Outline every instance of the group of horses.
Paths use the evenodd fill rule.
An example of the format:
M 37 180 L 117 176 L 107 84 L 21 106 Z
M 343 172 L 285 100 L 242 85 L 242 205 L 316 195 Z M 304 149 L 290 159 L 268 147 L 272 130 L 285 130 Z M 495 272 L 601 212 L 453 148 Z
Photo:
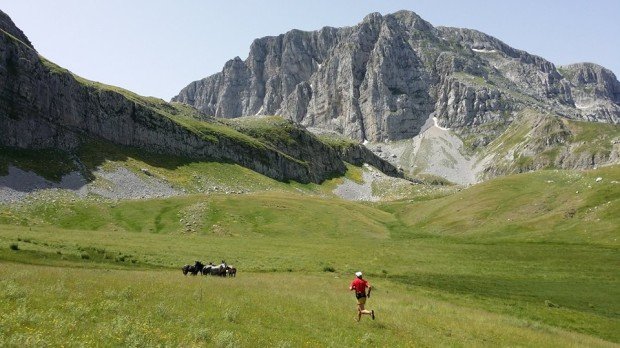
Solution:
M 194 276 L 198 274 L 205 275 L 209 275 L 225 277 L 236 277 L 237 270 L 234 266 L 228 265 L 224 260 L 220 265 L 216 265 L 211 262 L 206 265 L 199 261 L 195 261 L 194 265 L 187 264 L 182 267 L 182 271 L 184 275 L 190 274 Z

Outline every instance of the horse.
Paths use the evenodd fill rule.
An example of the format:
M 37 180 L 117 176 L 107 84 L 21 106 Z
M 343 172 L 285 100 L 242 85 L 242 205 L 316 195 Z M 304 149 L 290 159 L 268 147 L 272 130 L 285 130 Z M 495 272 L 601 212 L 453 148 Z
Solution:
M 199 261 L 195 261 L 194 270 L 194 272 L 192 272 L 192 275 L 197 275 L 197 274 L 202 272 L 202 271 L 205 266 L 204 264 L 203 264 Z
M 200 261 L 195 261 L 195 265 L 184 265 L 182 268 L 183 274 L 186 275 L 190 273 L 195 276 L 196 275 L 203 270 L 204 266 Z
M 209 275 L 212 267 L 214 266 L 212 262 L 210 262 L 210 263 L 206 265 L 202 268 L 201 273 L 203 275 Z
M 227 275 L 230 277 L 236 277 L 236 275 L 237 269 L 233 266 L 228 266 L 226 272 L 227 270 Z
M 192 265 L 187 264 L 182 267 L 182 271 L 185 276 L 189 273 L 193 273 L 195 269 L 196 268 Z
M 222 276 L 222 277 L 226 276 L 226 267 L 222 264 L 216 266 L 214 265 L 210 267 L 209 272 L 208 274 L 211 275 L 218 276 Z

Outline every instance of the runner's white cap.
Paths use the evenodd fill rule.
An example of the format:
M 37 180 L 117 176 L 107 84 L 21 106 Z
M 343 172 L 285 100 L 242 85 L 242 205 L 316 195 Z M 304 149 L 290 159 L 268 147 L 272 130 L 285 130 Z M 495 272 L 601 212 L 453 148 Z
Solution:
M 363 272 L 359 271 L 354 274 L 358 277 L 362 277 L 362 273 Z

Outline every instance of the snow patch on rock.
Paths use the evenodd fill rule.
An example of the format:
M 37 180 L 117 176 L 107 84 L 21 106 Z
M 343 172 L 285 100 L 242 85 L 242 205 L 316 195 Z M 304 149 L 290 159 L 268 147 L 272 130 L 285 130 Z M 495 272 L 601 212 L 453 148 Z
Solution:
M 492 50 L 486 49 L 480 49 L 472 48 L 471 50 L 475 52 L 482 53 L 493 53 L 497 52 L 497 50 L 491 49 Z

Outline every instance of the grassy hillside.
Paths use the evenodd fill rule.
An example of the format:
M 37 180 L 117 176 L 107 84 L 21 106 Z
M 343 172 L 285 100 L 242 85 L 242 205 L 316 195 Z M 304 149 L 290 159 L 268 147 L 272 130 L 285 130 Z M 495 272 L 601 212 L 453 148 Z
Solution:
M 490 143 L 480 154 L 480 158 L 491 155 L 492 159 L 491 173 L 496 176 L 506 174 L 524 172 L 540 169 L 569 168 L 582 168 L 591 165 L 595 158 L 600 164 L 614 162 L 609 160 L 615 143 L 620 139 L 620 125 L 587 122 L 570 120 L 559 116 L 530 109 L 525 109 L 517 114 L 517 119 L 499 136 Z M 471 142 L 471 137 L 465 142 Z
M 222 191 L 243 191 L 250 192 L 268 190 L 283 190 L 290 191 L 297 187 L 311 190 L 319 186 L 314 184 L 285 184 L 260 174 L 234 163 L 209 161 L 201 161 L 180 157 L 149 153 L 138 149 L 125 147 L 102 142 L 90 142 L 78 150 L 77 156 L 92 172 L 99 167 L 105 170 L 112 170 L 120 167 L 127 168 L 136 173 L 141 173 L 144 168 L 155 177 L 160 178 L 189 193 L 201 193 L 212 187 L 216 187 Z
M 145 170 L 153 177 L 169 183 L 175 188 L 187 193 L 222 192 L 249 192 L 272 191 L 301 192 L 323 195 L 330 195 L 331 190 L 346 178 L 358 180 L 361 175 L 361 168 L 346 164 L 347 172 L 341 177 L 332 178 L 319 185 L 313 183 L 303 184 L 294 182 L 284 183 L 270 178 L 237 164 L 223 161 L 202 161 L 184 157 L 165 155 L 147 152 L 137 148 L 116 145 L 102 140 L 88 140 L 72 154 L 57 150 L 31 150 L 0 147 L 0 176 L 8 175 L 9 166 L 13 166 L 25 171 L 30 171 L 52 182 L 60 182 L 63 176 L 75 171 L 80 171 L 85 178 L 101 185 L 108 185 L 92 174 L 99 170 L 111 172 L 119 168 L 125 168 L 141 177 L 146 177 Z
M 361 344 L 385 346 L 440 345 L 611 346 L 620 342 L 618 251 L 619 166 L 588 172 L 547 171 L 501 178 L 444 197 L 368 205 L 283 191 L 236 195 L 196 195 L 166 199 L 118 202 L 60 201 L 54 204 L 28 204 L 0 206 L 0 306 L 10 309 L 0 314 L 1 345 L 75 344 L 104 339 L 117 345 L 186 345 L 351 346 Z M 352 272 L 362 269 L 376 288 L 368 304 L 377 311 L 378 319 L 354 323 L 355 303 L 347 288 Z M 179 266 L 198 260 L 219 262 L 222 258 L 240 269 L 237 279 L 193 278 L 183 276 Z
M 435 200 L 433 204 L 404 202 L 386 205 L 385 209 L 398 215 L 407 227 L 434 236 L 444 236 L 453 239 L 474 238 L 478 241 L 493 242 L 505 241 L 510 242 L 526 242 L 576 244 L 592 244 L 611 247 L 619 247 L 620 243 L 617 239 L 620 222 L 620 166 L 614 166 L 586 172 L 549 170 L 510 176 L 480 184 L 454 195 Z
M 100 110 L 104 114 L 109 115 L 111 127 L 135 127 L 134 131 L 127 133 L 111 134 L 94 127 L 82 128 L 82 123 L 74 124 L 62 118 L 58 118 L 59 125 L 66 126 L 63 122 L 69 122 L 68 129 L 77 128 L 88 138 L 104 138 L 116 144 L 132 145 L 147 151 L 207 160 L 217 160 L 221 162 L 233 162 L 282 181 L 293 180 L 306 183 L 311 182 L 318 183 L 335 176 L 344 175 L 345 165 L 334 150 L 309 133 L 303 128 L 277 117 L 271 117 L 269 122 L 257 121 L 248 121 L 245 126 L 235 122 L 212 118 L 187 105 L 179 103 L 168 103 L 160 99 L 140 96 L 124 89 L 84 79 L 39 56 L 40 62 L 51 81 L 63 80 L 82 93 L 75 98 L 82 98 L 75 102 L 85 110 Z M 82 115 L 74 115 L 85 119 L 84 123 L 98 122 Z M 72 103 L 70 99 L 60 99 L 59 103 Z M 93 115 L 92 111 L 86 111 L 86 115 Z

